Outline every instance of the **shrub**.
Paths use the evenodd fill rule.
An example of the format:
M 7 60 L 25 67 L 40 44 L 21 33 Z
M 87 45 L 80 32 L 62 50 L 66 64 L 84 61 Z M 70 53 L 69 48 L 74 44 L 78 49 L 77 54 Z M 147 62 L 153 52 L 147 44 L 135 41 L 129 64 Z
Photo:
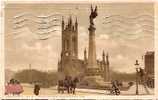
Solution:
M 20 80 L 19 81 L 22 83 L 33 83 L 37 82 L 40 83 L 41 87 L 48 87 L 53 86 L 57 84 L 57 78 L 58 80 L 57 73 L 58 72 L 44 72 L 33 69 L 31 70 L 23 70 L 16 73 L 15 72 L 14 79 Z

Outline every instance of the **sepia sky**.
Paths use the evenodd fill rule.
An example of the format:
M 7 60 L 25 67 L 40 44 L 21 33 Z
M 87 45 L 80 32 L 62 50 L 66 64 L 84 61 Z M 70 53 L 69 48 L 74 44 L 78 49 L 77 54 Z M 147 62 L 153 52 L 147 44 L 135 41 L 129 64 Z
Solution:
M 57 70 L 57 63 L 60 58 L 61 46 L 61 31 L 60 26 L 54 26 L 46 31 L 58 30 L 42 36 L 38 34 L 41 32 L 38 28 L 40 26 L 38 22 L 42 21 L 41 20 L 40 16 L 44 16 L 46 17 L 55 14 L 58 16 L 45 18 L 44 20 L 48 21 L 52 18 L 62 19 L 61 18 L 63 15 L 66 22 L 68 18 L 71 15 L 73 19 L 78 18 L 79 30 L 79 48 L 79 58 L 83 60 L 83 52 L 86 47 L 88 50 L 88 28 L 89 24 L 90 4 L 7 4 L 5 10 L 5 68 L 17 71 L 18 70 L 29 68 L 29 64 L 32 64 L 32 68 L 45 71 L 50 70 Z M 101 60 L 102 51 L 108 52 L 109 56 L 110 64 L 110 68 L 115 71 L 124 72 L 130 73 L 135 71 L 134 63 L 137 58 L 143 67 L 142 55 L 144 55 L 146 51 L 154 50 L 154 8 L 152 3 L 107 3 L 105 4 L 92 4 L 98 6 L 98 15 L 94 22 L 96 27 L 96 42 L 97 58 Z M 17 21 L 22 21 L 19 26 L 21 28 L 14 28 Z M 60 24 L 60 21 L 51 23 L 54 24 Z M 41 37 L 45 38 L 49 37 L 50 38 L 42 40 Z M 24 21 L 23 19 L 28 19 Z

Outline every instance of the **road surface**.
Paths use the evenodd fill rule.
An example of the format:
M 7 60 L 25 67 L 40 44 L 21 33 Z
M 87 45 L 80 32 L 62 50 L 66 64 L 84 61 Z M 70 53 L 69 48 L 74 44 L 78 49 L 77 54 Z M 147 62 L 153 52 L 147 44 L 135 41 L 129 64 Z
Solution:
M 57 88 L 58 87 L 52 87 L 50 88 L 41 88 L 39 95 L 42 96 L 95 96 L 93 95 L 99 96 L 110 95 L 110 92 L 106 90 L 102 90 L 90 89 L 76 89 L 76 93 L 75 95 L 71 94 L 68 94 L 65 90 L 65 93 L 64 94 L 58 93 Z M 31 96 L 29 95 L 34 95 L 33 92 L 34 87 L 32 85 L 26 84 L 22 84 L 24 91 L 22 94 L 19 95 Z M 139 85 L 139 94 L 142 95 L 153 95 L 154 93 L 154 89 L 149 89 L 148 87 L 148 93 L 146 90 L 143 85 Z M 128 91 L 121 91 L 121 95 L 135 95 L 136 87 L 134 84 L 133 87 L 132 85 Z

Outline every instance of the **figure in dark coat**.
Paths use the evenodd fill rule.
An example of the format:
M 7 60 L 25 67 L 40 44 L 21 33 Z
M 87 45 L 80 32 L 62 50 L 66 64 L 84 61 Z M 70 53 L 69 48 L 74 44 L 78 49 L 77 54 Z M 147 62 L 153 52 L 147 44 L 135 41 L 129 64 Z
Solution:
M 39 95 L 40 88 L 39 84 L 35 84 L 34 89 L 34 93 L 35 95 Z

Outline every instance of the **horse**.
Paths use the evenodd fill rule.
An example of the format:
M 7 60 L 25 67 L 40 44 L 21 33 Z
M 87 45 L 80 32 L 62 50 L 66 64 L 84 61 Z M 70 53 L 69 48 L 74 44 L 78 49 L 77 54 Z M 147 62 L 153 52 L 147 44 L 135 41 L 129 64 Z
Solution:
M 72 78 L 71 76 L 66 76 L 64 81 L 64 85 L 67 91 L 67 93 L 71 93 L 71 90 Z
M 58 83 L 58 93 L 60 93 L 60 90 L 63 94 L 64 92 L 64 87 L 65 89 L 64 84 L 64 80 L 59 80 Z
M 75 91 L 77 84 L 79 81 L 77 77 L 75 77 L 74 80 L 71 81 L 70 88 L 71 93 L 75 94 Z

